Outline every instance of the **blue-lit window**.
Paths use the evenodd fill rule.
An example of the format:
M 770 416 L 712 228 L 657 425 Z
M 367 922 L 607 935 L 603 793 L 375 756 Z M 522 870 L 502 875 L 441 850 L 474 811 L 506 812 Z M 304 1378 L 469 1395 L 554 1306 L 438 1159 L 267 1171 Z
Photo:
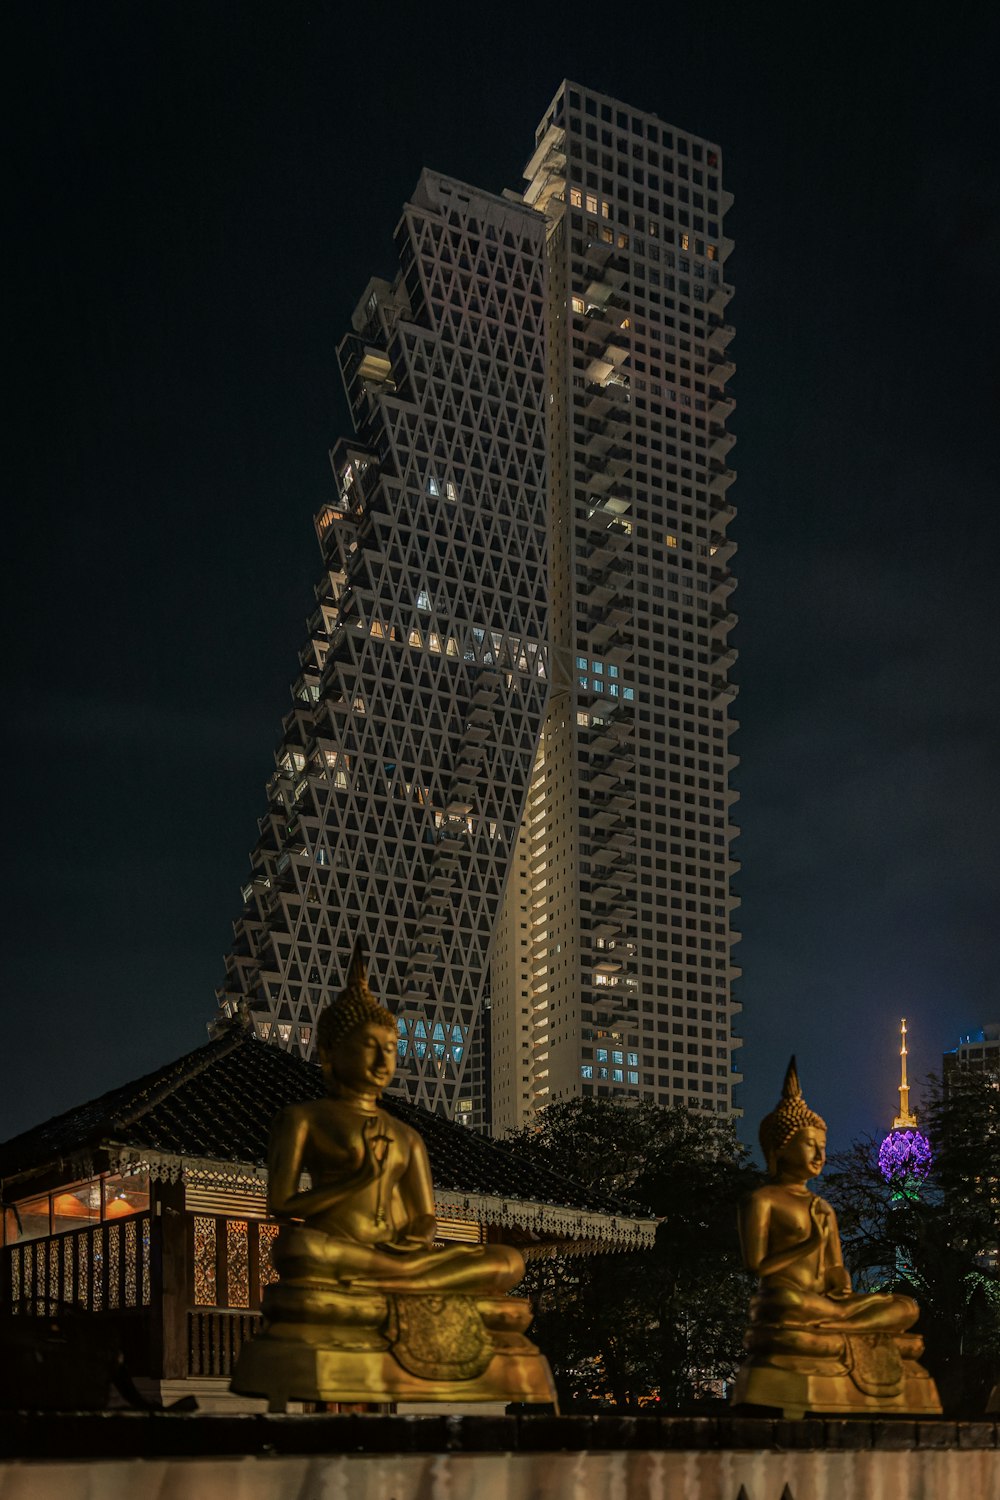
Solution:
M 597 1075 L 598 1079 L 608 1080 L 608 1068 L 605 1066 L 599 1066 L 597 1069 Z
M 614 1063 L 621 1064 L 624 1060 L 623 1052 L 619 1050 L 612 1050 L 612 1060 Z
M 627 1079 L 628 1083 L 637 1085 L 639 1081 L 638 1073 L 637 1071 L 629 1070 L 627 1074 Z
M 426 1055 L 427 1046 L 426 1042 L 422 1040 L 416 1040 L 414 1043 L 414 1049 L 418 1058 L 422 1058 Z
M 608 669 L 608 673 L 609 677 L 616 678 L 619 676 L 619 669 L 617 665 L 613 664 L 609 664 Z
M 593 665 L 593 672 L 597 675 L 603 675 L 604 667 L 602 662 L 594 660 Z
M 605 1048 L 596 1048 L 595 1055 L 598 1062 L 608 1062 L 608 1050 Z
M 578 684 L 584 689 L 588 689 L 588 678 L 585 676 L 578 676 Z
M 628 1052 L 626 1058 L 627 1064 L 632 1067 L 638 1066 L 638 1055 L 634 1052 Z
M 634 689 L 626 686 L 623 690 L 623 696 L 626 701 L 634 701 Z
M 593 1066 L 590 1064 L 581 1064 L 581 1077 L 588 1080 L 593 1078 Z
M 407 1040 L 403 1037 L 399 1037 L 397 1041 L 397 1055 L 399 1059 L 403 1059 L 405 1057 L 407 1049 Z
M 623 1070 L 620 1068 L 613 1068 L 612 1081 L 616 1083 L 620 1083 L 624 1082 Z
M 586 671 L 588 666 L 588 659 L 585 657 L 576 657 L 576 666 L 578 670 Z

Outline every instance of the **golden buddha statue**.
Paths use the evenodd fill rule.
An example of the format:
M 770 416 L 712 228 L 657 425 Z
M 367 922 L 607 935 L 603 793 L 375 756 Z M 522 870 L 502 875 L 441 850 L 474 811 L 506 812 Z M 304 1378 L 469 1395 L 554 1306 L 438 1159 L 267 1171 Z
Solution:
M 744 1199 L 739 1214 L 740 1241 L 746 1267 L 760 1278 L 744 1343 L 750 1356 L 738 1373 L 732 1397 L 733 1403 L 780 1408 L 786 1416 L 800 1416 L 806 1411 L 860 1415 L 873 1412 L 933 1414 L 941 1411 L 934 1383 L 917 1362 L 923 1348 L 923 1339 L 909 1331 L 920 1313 L 916 1302 L 907 1296 L 854 1292 L 844 1263 L 835 1212 L 806 1185 L 821 1173 L 826 1159 L 826 1123 L 804 1103 L 793 1056 L 787 1070 L 780 1102 L 760 1125 L 759 1139 L 767 1162 L 768 1180 Z
M 523 1334 L 532 1317 L 528 1299 L 505 1296 L 524 1276 L 524 1261 L 518 1249 L 503 1245 L 436 1245 L 432 1175 L 421 1135 L 378 1107 L 380 1094 L 393 1078 L 397 1058 L 395 1018 L 370 992 L 360 942 L 355 949 L 345 990 L 319 1017 L 316 1044 L 329 1095 L 287 1107 L 274 1119 L 270 1138 L 268 1195 L 269 1213 L 283 1225 L 270 1252 L 279 1280 L 266 1288 L 263 1299 L 264 1331 L 243 1347 L 231 1384 L 235 1392 L 268 1396 L 272 1410 L 283 1410 L 289 1399 L 342 1403 L 408 1401 L 555 1401 L 548 1365 Z

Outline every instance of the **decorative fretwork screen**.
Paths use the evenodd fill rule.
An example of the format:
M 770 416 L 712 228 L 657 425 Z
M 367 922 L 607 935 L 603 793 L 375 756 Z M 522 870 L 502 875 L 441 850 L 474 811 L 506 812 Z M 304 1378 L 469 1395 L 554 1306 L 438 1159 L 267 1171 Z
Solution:
M 150 1216 L 147 1212 L 118 1221 L 11 1245 L 4 1250 L 6 1299 L 14 1314 L 51 1316 L 70 1308 L 83 1312 L 110 1312 L 143 1308 L 150 1303 Z

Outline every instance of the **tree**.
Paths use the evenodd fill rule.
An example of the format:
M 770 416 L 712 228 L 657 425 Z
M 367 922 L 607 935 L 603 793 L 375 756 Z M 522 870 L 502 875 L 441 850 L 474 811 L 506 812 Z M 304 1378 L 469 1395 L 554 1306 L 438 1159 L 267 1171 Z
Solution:
M 527 1286 L 536 1303 L 535 1335 L 550 1359 L 563 1407 L 602 1399 L 624 1408 L 658 1400 L 661 1409 L 675 1410 L 706 1394 L 716 1382 L 730 1379 L 739 1361 L 751 1284 L 742 1267 L 736 1229 L 736 1204 L 760 1180 L 730 1122 L 644 1101 L 634 1106 L 598 1099 L 577 1099 L 549 1105 L 537 1127 L 526 1128 L 514 1138 L 515 1147 L 572 1179 L 662 1218 L 653 1249 L 643 1252 L 558 1257 L 530 1262 Z
M 908 1292 L 922 1306 L 918 1329 L 926 1343 L 925 1364 L 936 1380 L 945 1407 L 956 1414 L 981 1415 L 991 1386 L 1000 1376 L 1000 1276 L 998 1270 L 1000 1179 L 1000 1093 L 995 1076 L 957 1069 L 944 1081 L 929 1079 L 924 1118 L 934 1155 L 929 1177 L 920 1185 L 902 1183 L 888 1187 L 879 1173 L 876 1142 L 864 1139 L 831 1160 L 824 1176 L 824 1190 L 837 1210 L 846 1260 L 859 1288 Z

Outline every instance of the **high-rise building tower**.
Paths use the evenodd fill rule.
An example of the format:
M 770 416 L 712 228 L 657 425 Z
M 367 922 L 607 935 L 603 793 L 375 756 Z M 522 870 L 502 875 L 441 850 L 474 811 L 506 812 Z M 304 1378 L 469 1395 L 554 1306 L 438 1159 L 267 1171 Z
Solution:
M 953 1071 L 960 1068 L 981 1072 L 1000 1074 L 1000 1023 L 990 1023 L 978 1030 L 961 1036 L 957 1047 L 943 1056 L 943 1076 L 946 1082 Z
M 281 745 L 220 1002 L 229 1011 L 246 1000 L 261 1036 L 309 1053 L 318 1010 L 340 989 L 356 935 L 367 940 L 373 984 L 399 1011 L 400 1085 L 415 1101 L 482 1126 L 485 1055 L 479 1022 L 496 917 L 522 817 L 547 694 L 547 523 L 544 218 L 531 208 L 425 171 L 397 227 L 399 274 L 394 282 L 371 281 L 338 353 L 357 436 L 331 453 L 337 493 L 316 519 L 325 565 Z
M 222 1001 L 229 1009 L 246 997 L 264 1035 L 308 1051 L 316 1012 L 340 983 L 357 930 L 369 939 L 374 983 L 400 1013 L 401 1085 L 416 1099 L 503 1134 L 555 1099 L 613 1094 L 733 1113 L 734 1018 L 732 803 L 731 576 L 728 357 L 725 209 L 719 146 L 569 82 L 542 117 L 523 195 L 494 197 L 426 172 L 398 228 L 399 277 L 369 284 L 339 355 L 358 437 L 332 453 L 339 498 L 317 518 L 326 566 L 283 741 Z
M 527 964 L 506 945 L 503 973 L 494 975 L 491 1015 L 494 1039 L 504 1037 L 508 1067 L 493 1070 L 492 1124 L 498 1132 L 522 1124 L 546 1102 L 578 1095 L 625 1095 L 732 1113 L 735 1072 L 733 927 L 731 773 L 733 627 L 729 488 L 730 340 L 723 217 L 729 205 L 719 146 L 573 83 L 564 83 L 542 118 L 526 173 L 526 198 L 547 220 L 550 462 L 550 580 L 553 687 L 529 800 L 520 880 L 510 883 L 502 930 L 528 935 Z

